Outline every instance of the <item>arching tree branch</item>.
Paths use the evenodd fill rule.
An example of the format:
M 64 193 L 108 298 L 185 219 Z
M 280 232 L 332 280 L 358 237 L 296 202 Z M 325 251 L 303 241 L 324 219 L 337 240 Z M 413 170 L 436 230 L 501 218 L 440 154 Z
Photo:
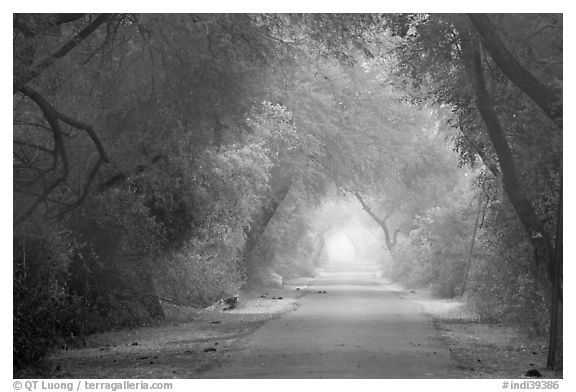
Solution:
M 498 66 L 507 77 L 531 98 L 546 114 L 556 124 L 559 129 L 563 129 L 563 118 L 562 89 L 547 86 L 542 83 L 518 62 L 506 47 L 496 32 L 496 28 L 492 23 L 486 14 L 468 14 L 469 17 L 484 47 Z
M 109 159 L 101 142 L 96 132 L 93 127 L 85 123 L 81 122 L 61 113 L 57 112 L 58 118 L 73 127 L 81 130 L 85 130 L 94 143 L 99 153 L 101 158 L 103 162 L 109 163 Z
M 28 218 L 39 205 L 44 202 L 47 198 L 57 187 L 65 182 L 69 173 L 69 164 L 58 116 L 57 112 L 36 90 L 23 86 L 20 90 L 21 93 L 27 96 L 35 102 L 41 110 L 46 120 L 52 129 L 54 141 L 53 158 L 54 156 L 53 164 L 51 169 L 56 170 L 59 158 L 61 160 L 63 168 L 61 174 L 49 185 L 45 187 L 43 193 L 21 217 L 16 221 L 22 221 Z
M 112 18 L 114 14 L 101 14 L 96 18 L 91 23 L 55 52 L 41 61 L 36 66 L 32 66 L 22 72 L 14 75 L 13 88 L 14 93 L 21 90 L 29 81 L 41 74 L 44 70 L 48 68 L 57 60 L 63 57 L 95 31 L 98 27 Z
M 28 38 L 36 36 L 39 33 L 55 26 L 73 22 L 81 18 L 86 14 L 82 13 L 61 13 L 57 14 L 50 14 L 48 19 L 45 14 L 13 14 L 13 21 L 14 27 L 23 33 Z
M 103 162 L 109 162 L 104 148 L 94 128 L 89 125 L 74 119 L 57 111 L 39 92 L 27 86 L 23 86 L 19 91 L 24 95 L 33 100 L 41 110 L 52 131 L 54 142 L 54 149 L 52 150 L 42 147 L 42 151 L 53 153 L 54 160 L 51 168 L 41 174 L 41 178 L 50 171 L 54 172 L 57 168 L 58 160 L 61 159 L 63 167 L 62 174 L 55 179 L 49 186 L 45 187 L 44 193 L 35 201 L 31 207 L 19 220 L 26 220 L 32 213 L 42 202 L 46 201 L 48 196 L 59 186 L 65 183 L 68 177 L 69 171 L 69 163 L 61 126 L 60 120 L 75 128 L 86 131 L 98 150 L 99 154 L 99 158 L 93 166 L 89 173 L 78 199 L 68 205 L 68 208 L 58 214 L 58 217 L 65 213 L 78 206 L 85 200 L 97 171 Z M 16 141 L 15 143 L 30 144 L 26 142 Z
M 360 203 L 364 211 L 366 211 L 373 219 L 380 226 L 384 232 L 385 236 L 386 245 L 389 251 L 391 252 L 396 244 L 397 230 L 394 234 L 394 236 L 392 239 L 389 230 L 386 224 L 386 220 L 392 215 L 393 211 L 392 211 L 383 219 L 377 216 L 367 203 L 363 199 L 359 192 L 354 192 L 355 196 Z
M 65 209 L 59 212 L 55 217 L 60 218 L 65 214 L 78 207 L 83 203 L 87 196 L 91 188 L 92 183 L 98 171 L 100 166 L 105 160 L 100 156 L 92 167 L 87 177 L 84 185 L 82 188 L 80 196 L 72 203 L 67 205 Z

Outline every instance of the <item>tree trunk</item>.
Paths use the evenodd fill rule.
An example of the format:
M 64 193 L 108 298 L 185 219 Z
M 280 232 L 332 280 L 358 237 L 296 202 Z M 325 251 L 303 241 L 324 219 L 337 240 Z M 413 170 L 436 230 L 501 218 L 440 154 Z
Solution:
M 482 213 L 482 204 L 483 206 L 482 196 L 479 196 L 478 201 L 478 209 L 475 220 L 474 224 L 474 228 L 471 242 L 465 271 L 461 288 L 459 297 L 462 297 L 464 293 L 466 287 L 467 279 L 472 259 L 475 242 L 477 232 L 480 220 L 480 217 Z
M 325 239 L 323 234 L 322 234 L 320 235 L 319 236 L 319 243 L 316 251 L 313 257 L 313 263 L 311 263 L 315 266 L 319 266 L 320 264 L 320 259 L 322 255 L 325 245 Z
M 325 246 L 325 234 L 332 229 L 331 225 L 326 228 L 322 230 L 318 233 L 317 232 L 316 237 L 318 240 L 318 245 L 312 259 L 313 259 L 313 263 L 311 263 L 315 266 L 318 266 Z
M 288 194 L 291 186 L 291 181 L 285 181 L 272 194 L 260 212 L 260 213 L 254 220 L 247 233 L 247 237 L 241 255 L 242 265 L 247 268 L 248 277 L 254 274 L 250 267 L 250 259 L 261 237 L 265 233 L 266 228 L 276 212 L 278 208 Z
M 353 193 L 360 203 L 364 211 L 366 211 L 373 219 L 382 229 L 385 235 L 385 240 L 387 248 L 392 258 L 392 252 L 396 244 L 396 239 L 398 231 L 397 229 L 394 234 L 394 238 L 391 237 L 389 230 L 384 219 L 379 218 L 372 210 L 368 204 L 366 203 L 358 192 Z
M 468 14 L 469 17 L 482 42 L 483 46 L 504 74 L 533 100 L 546 114 L 555 123 L 559 129 L 563 129 L 563 117 L 562 90 L 544 85 L 533 75 L 520 64 L 508 50 L 498 35 L 496 27 L 491 22 L 489 18 L 486 14 Z
M 470 53 L 464 54 L 469 56 L 466 63 L 475 97 L 476 105 L 498 158 L 501 171 L 504 190 L 508 197 L 529 237 L 533 248 L 538 280 L 547 299 L 551 299 L 551 287 L 553 263 L 550 237 L 539 220 L 533 207 L 520 181 L 518 171 L 510 149 L 506 140 L 504 131 L 493 107 L 491 99 L 486 88 L 479 51 L 470 44 Z M 463 45 L 472 43 L 464 41 Z
M 558 335 L 563 336 L 558 327 L 562 327 L 562 312 L 561 305 L 562 291 L 561 282 L 563 259 L 563 252 L 562 209 L 562 188 L 561 186 L 557 222 L 555 252 L 553 281 L 552 285 L 554 294 L 552 300 L 552 304 L 550 314 L 550 328 L 548 352 L 547 366 L 550 370 L 556 367 L 557 361 Z
M 147 273 L 145 277 L 144 286 L 146 293 L 142 296 L 140 300 L 146 309 L 151 318 L 155 320 L 163 320 L 165 316 L 162 306 L 161 307 L 160 299 L 156 291 L 155 286 L 151 274 Z
M 48 68 L 57 60 L 63 57 L 89 36 L 101 25 L 109 21 L 115 14 L 101 14 L 93 20 L 93 21 L 58 50 L 46 58 L 41 61 L 36 65 L 31 67 L 27 67 L 24 71 L 14 75 L 13 82 L 13 92 L 15 93 L 30 81 L 40 75 L 44 70 Z

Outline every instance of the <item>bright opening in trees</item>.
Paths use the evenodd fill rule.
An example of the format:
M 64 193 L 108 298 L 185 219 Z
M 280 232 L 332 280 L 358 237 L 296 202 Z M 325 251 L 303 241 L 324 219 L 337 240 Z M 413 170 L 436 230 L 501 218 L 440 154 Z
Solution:
M 335 234 L 328 239 L 327 243 L 328 259 L 329 263 L 350 263 L 355 261 L 356 256 L 356 252 L 355 248 L 345 231 L 340 231 Z

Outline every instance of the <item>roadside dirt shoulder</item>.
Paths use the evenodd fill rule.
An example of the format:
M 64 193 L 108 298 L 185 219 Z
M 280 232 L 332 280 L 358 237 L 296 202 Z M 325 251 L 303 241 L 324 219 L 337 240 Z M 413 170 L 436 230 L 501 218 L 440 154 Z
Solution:
M 406 290 L 401 285 L 389 285 L 404 298 L 409 299 L 420 305 L 426 314 L 433 318 L 435 327 L 438 329 L 450 351 L 455 370 L 464 378 L 527 378 L 526 373 L 531 370 L 539 372 L 543 378 L 562 378 L 562 374 L 546 370 L 547 344 L 546 337 L 529 337 L 516 326 L 480 322 L 477 317 L 463 300 L 449 299 L 435 299 L 429 293 L 422 291 Z
M 57 378 L 202 378 L 203 372 L 218 366 L 229 357 L 234 348 L 235 342 L 254 331 L 267 321 L 296 308 L 296 299 L 304 293 L 294 287 L 285 287 L 273 289 L 264 289 L 241 295 L 237 308 L 227 311 L 223 310 L 225 305 L 216 305 L 206 309 L 196 309 L 164 304 L 166 319 L 161 325 L 95 334 L 86 337 L 86 345 L 79 348 L 55 351 L 48 359 L 50 370 L 44 377 Z

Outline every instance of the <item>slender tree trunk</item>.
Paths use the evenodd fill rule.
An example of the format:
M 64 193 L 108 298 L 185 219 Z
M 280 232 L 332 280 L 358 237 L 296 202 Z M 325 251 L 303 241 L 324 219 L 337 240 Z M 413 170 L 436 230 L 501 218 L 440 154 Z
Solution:
M 465 271 L 461 288 L 459 297 L 462 297 L 464 293 L 466 287 L 467 279 L 472 259 L 476 236 L 480 220 L 480 217 L 482 213 L 482 207 L 483 203 L 481 195 L 478 200 L 478 209 L 475 220 L 474 224 L 474 228 L 471 242 Z
M 165 316 L 163 309 L 160 302 L 160 299 L 156 291 L 151 269 L 147 269 L 143 271 L 142 288 L 143 295 L 140 297 L 140 301 L 145 307 L 150 316 L 155 320 L 163 320 Z
M 325 245 L 325 241 L 324 234 L 321 234 L 317 237 L 319 238 L 318 242 L 318 246 L 316 251 L 313 257 L 313 263 L 311 263 L 315 266 L 319 265 L 320 258 L 324 249 Z
M 360 203 L 362 207 L 382 229 L 385 235 L 385 239 L 386 245 L 391 257 L 393 257 L 392 253 L 394 248 L 396 244 L 396 238 L 398 231 L 396 231 L 393 239 L 391 236 L 388 228 L 384 219 L 379 218 L 373 211 L 367 203 L 366 203 L 358 192 L 353 193 Z
M 313 257 L 313 265 L 317 266 L 318 265 L 319 265 L 320 258 L 322 255 L 325 245 L 325 234 L 330 230 L 331 230 L 332 226 L 327 227 L 329 228 L 324 229 L 320 232 L 317 234 L 316 238 L 318 238 L 318 246 L 316 251 Z
M 553 293 L 552 304 L 550 314 L 550 329 L 548 350 L 547 367 L 552 370 L 557 364 L 556 356 L 558 343 L 559 328 L 562 327 L 561 318 L 562 313 L 561 304 L 562 295 L 561 294 L 561 274 L 563 262 L 563 249 L 562 212 L 562 188 L 561 186 L 557 222 L 554 267 L 554 271 L 552 287 Z
M 470 42 L 463 42 L 469 45 L 469 51 L 466 63 L 475 97 L 476 105 L 498 158 L 502 175 L 503 187 L 510 201 L 529 237 L 533 248 L 538 280 L 547 299 L 551 299 L 551 287 L 553 263 L 550 238 L 540 221 L 521 183 L 516 165 L 511 151 L 506 140 L 504 132 L 493 106 L 485 84 L 480 54 L 478 50 L 472 46 Z

